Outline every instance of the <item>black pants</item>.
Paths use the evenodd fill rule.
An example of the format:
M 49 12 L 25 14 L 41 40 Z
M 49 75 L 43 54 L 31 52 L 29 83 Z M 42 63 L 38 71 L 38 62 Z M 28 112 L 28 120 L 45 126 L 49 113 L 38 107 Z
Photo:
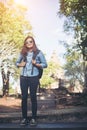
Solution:
M 37 98 L 36 94 L 39 81 L 39 80 L 38 76 L 32 77 L 27 77 L 21 76 L 20 78 L 20 82 L 22 97 L 22 102 L 21 107 L 22 105 L 22 116 L 23 118 L 27 118 L 27 105 L 28 91 L 28 87 L 30 90 L 30 96 L 31 100 L 32 114 L 32 118 L 36 118 L 37 114 Z

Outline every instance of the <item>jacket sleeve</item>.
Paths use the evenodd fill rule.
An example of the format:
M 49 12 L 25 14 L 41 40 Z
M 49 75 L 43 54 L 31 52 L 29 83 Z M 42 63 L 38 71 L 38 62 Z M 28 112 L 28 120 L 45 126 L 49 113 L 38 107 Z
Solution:
M 23 61 L 23 57 L 20 53 L 19 56 L 16 62 L 16 66 L 17 68 L 20 62 L 21 64 L 22 59 Z
M 45 57 L 43 53 L 42 52 L 41 50 L 39 54 L 40 55 L 38 55 L 40 60 L 40 64 L 42 68 L 47 68 L 47 62 Z

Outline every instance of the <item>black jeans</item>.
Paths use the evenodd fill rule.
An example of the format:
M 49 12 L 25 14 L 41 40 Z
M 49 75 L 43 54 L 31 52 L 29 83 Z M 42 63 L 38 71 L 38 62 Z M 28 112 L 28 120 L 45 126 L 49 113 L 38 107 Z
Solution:
M 38 85 L 39 84 L 39 80 L 38 76 L 32 77 L 28 77 L 20 76 L 20 84 L 21 88 L 22 100 L 22 105 L 21 103 L 22 111 L 22 116 L 23 118 L 27 118 L 27 105 L 28 91 L 28 87 L 30 90 L 30 94 L 31 102 L 32 114 L 32 118 L 34 118 L 35 119 L 37 115 L 37 98 L 36 94 Z

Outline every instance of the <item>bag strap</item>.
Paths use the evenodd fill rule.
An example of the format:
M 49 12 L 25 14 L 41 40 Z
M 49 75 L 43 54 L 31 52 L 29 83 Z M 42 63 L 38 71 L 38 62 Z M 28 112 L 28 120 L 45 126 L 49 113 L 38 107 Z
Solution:
M 35 60 L 36 56 L 39 54 L 40 50 L 37 50 L 34 54 L 33 52 L 33 56 L 32 59 Z M 31 75 L 33 75 L 33 69 L 34 65 L 32 65 L 32 68 Z

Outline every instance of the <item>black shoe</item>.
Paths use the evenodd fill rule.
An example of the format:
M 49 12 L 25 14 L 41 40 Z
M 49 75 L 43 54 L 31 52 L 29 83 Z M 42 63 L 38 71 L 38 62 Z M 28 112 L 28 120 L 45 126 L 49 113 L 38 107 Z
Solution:
M 25 118 L 23 118 L 20 124 L 22 126 L 28 125 L 28 120 Z
M 30 124 L 30 126 L 36 126 L 37 125 L 37 121 L 35 119 L 31 119 Z

